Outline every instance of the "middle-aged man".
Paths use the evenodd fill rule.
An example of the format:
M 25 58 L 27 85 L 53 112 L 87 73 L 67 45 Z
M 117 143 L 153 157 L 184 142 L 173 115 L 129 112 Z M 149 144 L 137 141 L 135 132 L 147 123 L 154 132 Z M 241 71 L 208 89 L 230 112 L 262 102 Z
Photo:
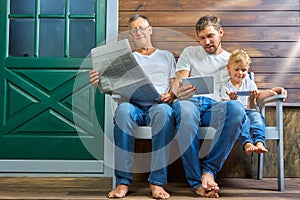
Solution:
M 176 120 L 178 142 L 182 157 L 183 166 L 186 174 L 186 178 L 189 184 L 199 196 L 208 197 L 219 197 L 219 188 L 215 180 L 217 172 L 221 169 L 231 150 L 240 134 L 243 127 L 249 127 L 249 120 L 246 115 L 245 110 L 242 104 L 234 100 L 224 101 L 221 100 L 221 86 L 229 80 L 229 75 L 226 68 L 230 53 L 222 48 L 221 40 L 224 34 L 224 31 L 221 25 L 221 19 L 215 16 L 207 15 L 200 18 L 196 24 L 196 31 L 200 45 L 196 46 L 191 46 L 184 49 L 178 60 L 176 68 L 176 79 L 174 85 L 174 92 L 178 99 L 173 104 Z M 182 79 L 190 76 L 214 76 L 214 93 L 200 96 L 193 96 L 197 89 L 192 84 L 182 85 Z M 199 160 L 200 138 L 198 130 L 199 126 L 211 126 L 216 128 L 216 134 L 210 150 L 203 160 Z M 284 89 L 279 87 L 275 87 L 270 90 L 260 92 L 258 99 L 277 94 L 278 93 L 287 93 Z

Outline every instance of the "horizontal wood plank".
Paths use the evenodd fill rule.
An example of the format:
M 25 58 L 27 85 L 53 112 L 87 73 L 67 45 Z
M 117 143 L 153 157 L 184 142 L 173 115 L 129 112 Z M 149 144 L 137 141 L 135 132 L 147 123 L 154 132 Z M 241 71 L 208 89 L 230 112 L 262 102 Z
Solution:
M 141 14 L 146 15 L 153 26 L 168 27 L 172 26 L 183 27 L 190 26 L 194 26 L 200 17 L 204 15 L 210 14 L 215 15 L 221 18 L 224 27 L 231 26 L 253 26 L 257 27 L 262 26 L 299 26 L 299 11 L 277 11 L 269 12 L 265 11 L 255 12 L 248 12 L 250 11 L 240 12 L 235 11 L 229 12 L 212 12 L 202 11 L 196 12 L 192 11 L 188 12 L 181 12 L 175 11 L 171 12 L 161 11 L 163 12 L 156 11 L 158 12 L 146 12 Z M 119 12 L 119 26 L 127 26 L 129 17 L 137 12 Z
M 19 177 L 0 177 L 0 199 L 67 199 L 71 200 L 78 199 L 84 200 L 91 199 L 96 199 L 101 200 L 108 199 L 107 195 L 112 188 L 112 178 L 86 177 L 66 177 L 37 177 L 28 177 L 19 175 Z M 300 187 L 299 182 L 299 178 L 289 178 L 285 179 L 286 188 L 285 192 L 281 192 L 276 191 L 276 180 L 272 179 L 256 180 L 243 176 L 243 178 L 223 178 L 217 181 L 222 189 L 222 199 L 234 199 L 245 200 L 257 198 L 268 199 L 298 199 Z M 165 188 L 172 195 L 171 200 L 196 199 L 196 197 L 186 183 L 183 168 L 179 165 L 174 165 L 169 167 L 170 173 L 178 178 L 169 181 Z M 138 200 L 151 199 L 149 185 L 146 180 L 148 174 L 134 174 L 134 182 L 125 198 L 127 200 Z M 230 177 L 241 177 L 235 172 L 251 165 L 250 160 L 245 156 L 240 156 L 236 161 L 236 154 L 231 156 L 235 165 L 234 169 L 231 169 L 235 175 Z M 242 155 L 240 148 L 238 150 L 239 155 Z M 222 173 L 226 176 L 230 173 Z M 244 164 L 242 167 L 238 164 Z M 292 174 L 291 170 L 287 171 Z M 46 176 L 48 174 L 42 174 Z
M 251 57 L 266 58 L 285 58 L 292 59 L 286 64 L 290 63 L 290 61 L 295 61 L 291 58 L 300 58 L 300 54 L 298 53 L 300 48 L 299 43 L 289 42 L 223 42 L 223 46 L 226 50 L 230 52 L 234 49 L 239 48 L 244 49 Z
M 300 73 L 300 58 L 252 58 L 251 70 L 260 73 L 268 73 L 272 72 L 281 73 Z
M 137 1 L 119 0 L 120 11 L 156 11 L 167 10 L 172 11 L 177 10 L 175 11 L 188 10 L 206 10 L 210 11 L 221 10 L 229 10 L 227 11 L 236 10 L 253 10 L 257 11 L 266 10 L 270 11 L 279 10 L 292 10 L 299 7 L 300 2 L 297 0 L 278 0 L 274 1 L 274 0 L 270 1 L 270 0 L 265 1 L 259 0 L 242 0 L 237 1 L 227 0 L 212 0 L 214 1 L 200 0 L 195 1 L 187 0 L 161 0 L 141 1 Z
M 300 89 L 299 80 L 300 78 L 299 74 L 290 74 L 286 73 L 274 74 L 265 74 L 255 73 L 255 81 L 257 85 L 261 88 L 271 88 L 277 86 L 282 86 L 288 89 Z
M 287 65 L 295 65 L 294 68 L 298 68 L 300 64 L 298 59 L 294 58 L 300 58 L 300 54 L 296 54 L 292 50 L 298 43 L 290 42 L 270 42 L 266 43 L 252 42 L 223 42 L 223 46 L 226 50 L 230 52 L 237 48 L 243 49 L 253 58 L 287 58 Z M 177 41 L 169 42 L 159 42 L 153 41 L 153 44 L 156 48 L 168 50 L 172 52 L 176 55 L 179 56 L 185 47 L 191 46 L 195 46 L 200 45 L 196 41 L 192 42 L 175 42 Z M 132 42 L 131 42 L 132 49 L 136 49 L 135 48 Z
M 231 41 L 230 42 L 236 41 L 251 42 L 255 42 L 259 41 L 266 42 L 278 41 L 287 42 L 300 42 L 300 24 L 299 27 L 284 27 L 286 28 L 278 27 L 228 27 L 224 28 L 224 33 L 223 42 Z M 198 41 L 194 25 L 193 27 L 153 27 L 153 33 L 152 37 L 153 41 L 188 42 L 194 41 Z M 119 38 L 128 38 L 128 27 L 119 27 Z

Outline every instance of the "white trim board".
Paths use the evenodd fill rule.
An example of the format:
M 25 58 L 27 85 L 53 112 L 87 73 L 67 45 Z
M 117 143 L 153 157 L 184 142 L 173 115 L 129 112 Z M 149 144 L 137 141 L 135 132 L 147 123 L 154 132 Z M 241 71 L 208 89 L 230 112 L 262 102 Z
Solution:
M 26 173 L 24 172 L 31 173 L 99 173 L 104 174 L 104 166 L 103 161 L 91 160 L 11 160 L 0 160 L 0 172 L 11 173 Z

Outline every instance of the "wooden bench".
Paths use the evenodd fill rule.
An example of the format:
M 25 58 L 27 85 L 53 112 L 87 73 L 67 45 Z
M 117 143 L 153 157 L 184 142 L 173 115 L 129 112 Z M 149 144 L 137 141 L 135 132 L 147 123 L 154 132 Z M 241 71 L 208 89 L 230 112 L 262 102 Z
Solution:
M 268 103 L 275 103 L 276 109 L 276 126 L 266 126 L 265 137 L 266 140 L 277 140 L 277 154 L 278 162 L 277 160 L 278 184 L 278 190 L 282 192 L 284 191 L 284 162 L 283 143 L 284 145 L 283 138 L 283 121 L 282 117 L 283 111 L 282 100 L 287 97 L 284 95 L 278 95 L 269 98 L 265 100 L 263 104 L 261 104 L 260 109 L 264 117 L 265 115 L 265 105 Z M 152 137 L 151 131 L 151 127 L 147 126 L 138 126 L 135 131 L 135 137 L 138 139 L 151 139 Z M 200 139 L 207 139 L 212 140 L 215 135 L 215 129 L 211 127 L 200 127 L 199 129 L 200 135 Z M 257 179 L 261 180 L 263 177 L 263 162 L 264 154 L 259 154 L 258 159 L 258 168 Z
M 278 177 L 278 190 L 282 192 L 284 191 L 284 163 L 283 144 L 284 146 L 283 137 L 283 117 L 282 119 L 283 113 L 283 101 L 286 97 L 286 95 L 277 95 L 265 99 L 264 101 L 260 103 L 259 108 L 260 106 L 260 111 L 265 118 L 265 111 L 266 105 L 271 103 L 276 109 L 276 126 L 266 126 L 265 139 L 268 140 L 277 140 L 277 151 L 278 161 L 277 165 Z M 117 104 L 115 100 L 111 100 L 111 97 L 106 96 L 106 102 L 105 111 L 106 115 L 105 119 L 106 127 L 109 126 L 110 133 L 113 133 L 113 128 L 112 117 L 107 112 L 114 113 L 115 107 L 116 109 Z M 152 139 L 151 127 L 147 126 L 137 126 L 134 134 L 137 139 Z M 199 129 L 200 135 L 200 139 L 207 140 L 212 140 L 215 135 L 215 129 L 211 127 L 200 127 Z M 257 179 L 261 180 L 263 177 L 263 154 L 259 154 L 258 159 L 258 168 Z M 254 81 L 254 74 L 250 72 L 250 76 Z M 117 95 L 112 97 L 114 99 L 121 97 Z M 115 183 L 113 180 L 113 184 L 115 187 Z M 106 118 L 109 117 L 110 119 Z

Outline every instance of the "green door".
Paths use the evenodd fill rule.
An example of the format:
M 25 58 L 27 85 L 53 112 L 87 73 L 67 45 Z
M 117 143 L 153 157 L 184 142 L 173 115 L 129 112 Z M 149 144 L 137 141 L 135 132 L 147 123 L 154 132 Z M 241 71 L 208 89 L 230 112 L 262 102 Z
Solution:
M 103 134 L 104 98 L 100 93 L 95 94 L 96 90 L 89 84 L 88 70 L 92 67 L 89 55 L 89 50 L 105 40 L 105 16 L 106 0 L 0 0 L 0 66 L 1 70 L 0 77 L 0 115 L 0 158 L 7 161 L 12 160 L 39 160 L 48 161 L 71 160 L 84 161 L 103 160 Z

